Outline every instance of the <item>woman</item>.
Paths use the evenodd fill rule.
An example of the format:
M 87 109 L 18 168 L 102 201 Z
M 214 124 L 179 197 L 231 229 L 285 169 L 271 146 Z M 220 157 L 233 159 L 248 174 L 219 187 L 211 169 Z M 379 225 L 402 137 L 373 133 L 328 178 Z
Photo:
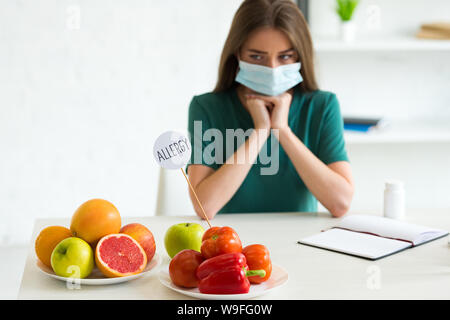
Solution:
M 301 12 L 291 0 L 245 0 L 235 15 L 222 52 L 217 83 L 213 92 L 197 96 L 192 99 L 189 110 L 189 131 L 193 144 L 193 156 L 187 168 L 190 180 L 209 219 L 220 213 L 317 211 L 317 199 L 333 216 L 340 217 L 348 211 L 354 191 L 352 175 L 343 137 L 343 124 L 336 95 L 318 89 L 313 71 L 313 47 L 307 24 Z M 264 164 L 258 156 L 262 149 L 270 145 L 270 150 L 278 144 L 280 148 L 271 154 L 277 169 L 275 174 L 263 174 Z M 229 152 L 230 138 L 227 134 L 230 129 L 240 132 L 249 132 L 244 141 Z M 219 145 L 209 157 L 207 150 L 211 151 L 207 142 L 213 136 L 216 143 L 228 137 L 227 147 L 222 150 Z M 203 218 L 203 213 L 190 190 L 190 195 L 197 214 Z M 218 132 L 222 134 L 221 138 L 216 137 Z M 194 158 L 194 154 L 202 156 Z

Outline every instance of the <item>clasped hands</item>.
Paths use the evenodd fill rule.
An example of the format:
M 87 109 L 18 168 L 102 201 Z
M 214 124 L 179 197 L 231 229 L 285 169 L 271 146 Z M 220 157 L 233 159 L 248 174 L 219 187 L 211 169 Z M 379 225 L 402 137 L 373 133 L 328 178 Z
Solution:
M 247 93 L 244 95 L 246 100 L 246 105 L 254 123 L 255 129 L 265 129 L 269 131 L 272 129 L 284 130 L 289 128 L 288 123 L 288 119 L 289 111 L 292 99 L 292 94 L 289 92 L 285 92 L 277 96 L 267 96 L 254 93 Z

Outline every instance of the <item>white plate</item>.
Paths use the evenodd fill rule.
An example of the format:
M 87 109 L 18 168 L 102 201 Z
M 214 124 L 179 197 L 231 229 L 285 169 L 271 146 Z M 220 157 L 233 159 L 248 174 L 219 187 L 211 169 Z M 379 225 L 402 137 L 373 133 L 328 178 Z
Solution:
M 156 252 L 151 261 L 147 265 L 143 272 L 138 274 L 129 276 L 112 278 L 108 278 L 104 276 L 98 268 L 94 266 L 92 273 L 86 278 L 82 279 L 62 277 L 55 274 L 53 270 L 42 263 L 41 261 L 37 260 L 37 265 L 39 270 L 48 276 L 63 281 L 74 284 L 89 285 L 106 285 L 120 283 L 129 281 L 147 275 L 159 265 L 160 265 L 162 259 Z
M 288 273 L 281 267 L 277 265 L 272 265 L 272 272 L 270 278 L 266 281 L 260 284 L 252 284 L 248 293 L 242 294 L 204 294 L 199 292 L 198 288 L 185 288 L 177 286 L 171 281 L 167 266 L 159 272 L 159 281 L 165 286 L 175 291 L 188 296 L 201 299 L 216 300 L 244 300 L 249 299 L 263 295 L 279 287 L 287 282 L 288 278 Z

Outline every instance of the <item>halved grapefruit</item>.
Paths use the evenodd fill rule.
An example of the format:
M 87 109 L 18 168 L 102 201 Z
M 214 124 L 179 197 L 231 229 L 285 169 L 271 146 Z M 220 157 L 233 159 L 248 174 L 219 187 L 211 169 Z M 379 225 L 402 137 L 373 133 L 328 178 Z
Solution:
M 122 277 L 137 274 L 143 271 L 147 264 L 147 258 L 144 250 L 139 243 L 130 236 L 126 234 L 110 234 L 101 238 L 96 247 L 95 254 L 95 262 L 100 271 L 107 277 Z

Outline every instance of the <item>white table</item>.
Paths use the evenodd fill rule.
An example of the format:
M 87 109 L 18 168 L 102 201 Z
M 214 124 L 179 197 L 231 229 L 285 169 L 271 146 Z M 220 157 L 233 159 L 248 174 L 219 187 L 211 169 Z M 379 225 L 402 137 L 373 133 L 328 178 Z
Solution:
M 233 227 L 238 233 L 244 245 L 259 243 L 266 245 L 270 251 L 272 262 L 281 266 L 289 273 L 289 280 L 285 285 L 261 297 L 263 299 L 450 299 L 450 261 L 448 237 L 442 238 L 415 248 L 409 249 L 377 261 L 372 261 L 298 244 L 297 240 L 319 232 L 338 223 L 339 219 L 333 218 L 327 213 L 275 213 L 273 214 L 255 214 L 219 215 L 212 221 L 213 225 Z M 68 289 L 66 283 L 46 276 L 39 271 L 36 265 L 36 256 L 34 250 L 34 241 L 40 230 L 49 225 L 69 225 L 69 219 L 38 219 L 35 224 L 18 298 L 25 299 L 186 299 L 190 298 L 166 288 L 159 282 L 158 275 L 159 270 L 142 278 L 120 284 L 104 286 L 82 286 L 79 290 Z M 165 232 L 172 224 L 183 222 L 200 222 L 207 228 L 206 222 L 191 216 L 147 217 L 123 218 L 123 223 L 138 222 L 146 225 L 154 234 L 157 246 L 157 253 L 163 257 L 163 263 L 167 264 L 169 260 L 164 248 L 163 240 Z M 432 227 L 450 230 L 450 210 L 431 211 L 424 210 L 412 212 L 407 210 L 407 221 Z

